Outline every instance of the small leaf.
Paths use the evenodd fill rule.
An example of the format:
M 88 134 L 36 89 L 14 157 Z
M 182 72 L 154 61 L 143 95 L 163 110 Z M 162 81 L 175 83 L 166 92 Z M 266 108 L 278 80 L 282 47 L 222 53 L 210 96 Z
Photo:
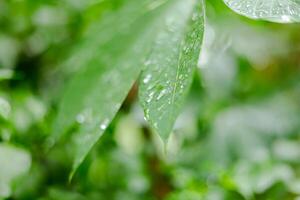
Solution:
M 147 65 L 141 77 L 139 93 L 141 103 L 144 109 L 146 119 L 148 120 L 155 131 L 159 133 L 163 140 L 167 140 L 183 104 L 193 78 L 193 73 L 197 63 L 202 42 L 204 24 L 203 5 L 202 1 L 187 0 L 183 1 L 177 1 L 172 8 L 168 17 L 164 19 L 165 27 L 157 36 L 152 51 L 145 64 Z
M 223 0 L 231 9 L 240 14 L 250 18 L 256 19 L 260 19 L 275 22 L 283 23 L 300 22 L 300 0 Z
M 74 53 L 68 64 L 69 69 L 76 68 L 78 71 L 67 86 L 59 109 L 59 113 L 56 119 L 53 127 L 54 131 L 52 140 L 54 143 L 64 135 L 71 127 L 77 124 L 78 128 L 75 133 L 71 133 L 71 138 L 68 140 L 74 156 L 73 172 L 72 170 L 71 177 L 93 146 L 98 140 L 106 129 L 117 112 L 130 89 L 138 77 L 143 67 L 145 58 L 149 53 L 152 46 L 157 35 L 161 35 L 165 32 L 167 28 L 164 22 L 168 19 L 181 19 L 183 14 L 191 15 L 192 6 L 196 0 L 129 0 L 124 5 L 119 11 L 106 16 L 100 24 L 96 24 L 88 33 L 86 38 Z M 168 35 L 170 40 L 177 40 L 177 35 L 176 30 Z M 185 41 L 197 36 L 196 32 L 191 31 Z M 184 28 L 183 23 L 189 21 L 187 16 L 184 16 L 185 21 L 179 21 L 179 28 Z M 179 59 L 185 65 L 189 64 L 189 60 Z M 183 6 L 184 12 L 177 12 L 181 5 Z M 194 47 L 186 43 L 187 48 L 193 49 Z M 186 50 L 186 54 L 190 56 L 190 50 Z M 172 56 L 179 56 L 179 53 Z M 202 29 L 202 23 L 199 28 Z M 194 18 L 200 17 L 195 15 Z

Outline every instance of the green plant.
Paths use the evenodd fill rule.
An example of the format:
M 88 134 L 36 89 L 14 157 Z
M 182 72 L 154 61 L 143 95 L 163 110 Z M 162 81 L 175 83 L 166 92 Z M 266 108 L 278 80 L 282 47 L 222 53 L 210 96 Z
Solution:
M 122 3 L 119 9 L 107 15 L 88 32 L 79 50 L 75 51 L 65 66 L 74 67 L 78 70 L 67 86 L 60 105 L 59 113 L 54 124 L 52 142 L 56 142 L 77 123 L 77 129 L 71 131 L 70 142 L 74 150 L 74 157 L 73 172 L 77 169 L 90 150 L 101 136 L 115 116 L 136 80 L 139 88 L 139 101 L 144 110 L 145 117 L 155 132 L 159 134 L 166 144 L 176 119 L 180 112 L 193 79 L 193 72 L 197 65 L 205 27 L 205 9 L 203 0 L 131 0 Z M 300 21 L 300 2 L 296 0 L 280 0 L 276 1 L 264 0 L 223 0 L 229 7 L 238 13 L 254 19 L 261 19 L 276 22 L 287 23 Z
M 299 23 L 299 1 L 261 0 L 239 0 L 232 1 L 210 0 L 11 0 L 0 1 L 0 199 L 77 200 L 97 200 L 101 199 L 124 200 L 216 200 L 300 200 L 300 81 L 300 28 Z

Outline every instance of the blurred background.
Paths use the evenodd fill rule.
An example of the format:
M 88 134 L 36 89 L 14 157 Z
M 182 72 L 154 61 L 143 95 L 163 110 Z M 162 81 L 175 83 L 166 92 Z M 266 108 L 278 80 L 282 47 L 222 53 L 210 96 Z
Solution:
M 157 135 L 151 132 L 143 117 L 143 113 L 137 102 L 136 91 L 133 89 L 113 122 L 76 173 L 72 181 L 68 181 L 71 165 L 71 153 L 66 144 L 59 145 L 51 151 L 47 151 L 48 137 L 51 133 L 51 125 L 57 113 L 57 105 L 70 70 L 60 66 L 67 59 L 72 59 L 72 50 L 77 48 L 82 35 L 107 12 L 113 12 L 125 1 L 117 0 L 0 0 L 0 199 L 81 200 L 105 199 L 120 200 L 203 200 L 300 200 L 300 28 L 299 24 L 279 24 L 250 20 L 233 13 L 219 0 L 207 1 L 205 40 L 199 61 L 199 65 L 190 94 L 182 114 L 178 120 L 167 147 L 167 154 L 163 154 L 163 146 Z

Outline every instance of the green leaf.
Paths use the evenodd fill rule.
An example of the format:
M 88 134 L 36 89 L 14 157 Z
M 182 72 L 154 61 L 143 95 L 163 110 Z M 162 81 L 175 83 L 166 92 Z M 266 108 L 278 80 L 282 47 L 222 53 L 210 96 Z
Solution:
M 11 106 L 9 102 L 4 98 L 3 99 L 0 95 L 0 120 L 3 119 L 7 120 L 9 118 L 11 110 Z
M 250 18 L 256 19 L 260 19 L 275 22 L 283 23 L 300 22 L 300 0 L 223 0 L 231 9 L 240 14 Z
M 155 44 L 152 49 L 151 53 L 145 63 L 147 66 L 142 74 L 139 91 L 140 101 L 144 109 L 146 119 L 148 120 L 152 127 L 162 138 L 166 142 L 172 129 L 176 119 L 179 114 L 192 81 L 194 69 L 196 68 L 202 42 L 204 25 L 203 2 L 201 1 L 186 0 L 176 2 L 170 12 L 169 17 L 165 19 L 165 28 L 159 33 L 155 39 Z
M 1 165 L 0 170 L 0 198 L 3 197 L 9 197 L 11 194 L 11 184 L 13 180 L 26 173 L 29 171 L 31 163 L 31 157 L 29 153 L 28 152 L 13 146 L 8 145 L 1 143 L 0 144 L 0 161 Z
M 7 80 L 12 78 L 14 74 L 14 71 L 10 69 L 0 69 L 0 81 Z
M 69 68 L 75 68 L 79 70 L 66 87 L 59 109 L 59 113 L 55 121 L 53 129 L 53 138 L 54 143 L 68 132 L 70 128 L 77 124 L 77 129 L 75 133 L 72 133 L 68 140 L 71 147 L 74 158 L 73 170 L 71 176 L 76 170 L 93 146 L 101 136 L 114 117 L 133 84 L 137 79 L 144 65 L 144 62 L 154 43 L 155 38 L 170 29 L 165 22 L 171 19 L 179 20 L 175 30 L 168 34 L 168 40 L 178 40 L 177 30 L 183 38 L 183 32 L 177 28 L 184 28 L 186 32 L 188 27 L 183 24 L 190 24 L 191 29 L 196 29 L 191 24 L 198 25 L 191 22 L 199 20 L 193 20 L 192 15 L 197 19 L 202 15 L 202 11 L 197 15 L 191 13 L 196 0 L 143 0 L 128 0 L 120 10 L 106 16 L 102 22 L 92 27 L 88 33 L 85 40 L 78 46 L 68 64 Z M 187 47 L 185 59 L 197 60 L 189 53 L 193 47 L 188 42 L 185 46 Z M 190 34 L 186 37 L 186 41 L 194 40 L 196 32 L 190 30 Z M 192 61 L 180 59 L 179 60 L 185 66 Z M 169 51 L 178 51 L 173 49 L 173 45 Z M 200 23 L 200 29 L 202 30 L 202 23 Z M 180 55 L 174 54 L 173 57 Z M 185 19 L 183 22 L 181 18 Z

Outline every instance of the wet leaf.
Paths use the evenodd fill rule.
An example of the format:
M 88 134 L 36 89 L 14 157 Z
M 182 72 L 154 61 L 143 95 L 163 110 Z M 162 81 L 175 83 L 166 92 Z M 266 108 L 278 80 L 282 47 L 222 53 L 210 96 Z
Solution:
M 177 1 L 172 10 L 168 18 L 165 18 L 165 29 L 159 33 L 155 39 L 155 43 L 150 54 L 145 63 L 146 67 L 141 77 L 139 93 L 141 103 L 144 109 L 145 116 L 155 131 L 161 136 L 163 140 L 167 140 L 183 104 L 193 78 L 193 73 L 197 63 L 203 36 L 204 21 L 203 8 L 203 1 L 198 1 L 189 0 L 187 1 Z
M 300 22 L 300 0 L 223 0 L 231 9 L 240 14 L 250 18 L 257 19 L 261 19 L 269 21 L 283 23 Z
M 74 53 L 69 63 L 69 68 L 80 69 L 67 86 L 61 103 L 58 116 L 54 124 L 54 135 L 51 141 L 56 141 L 60 138 L 72 127 L 77 124 L 78 129 L 75 133 L 71 134 L 71 138 L 68 140 L 74 156 L 73 174 L 91 149 L 109 125 L 117 112 L 130 89 L 138 77 L 142 69 L 146 57 L 149 53 L 154 43 L 154 39 L 163 34 L 170 28 L 165 25 L 166 19 L 181 19 L 175 24 L 176 30 L 168 34 L 169 41 L 178 40 L 178 33 L 175 31 L 180 31 L 180 40 L 192 40 L 199 34 L 194 31 L 190 31 L 186 37 L 182 37 L 188 26 L 183 24 L 191 24 L 190 28 L 194 30 L 196 25 L 200 25 L 202 31 L 202 24 L 191 23 L 198 21 L 199 16 L 201 18 L 202 13 L 192 15 L 192 10 L 196 0 L 185 1 L 179 0 L 143 0 L 145 1 L 136 0 L 126 1 L 126 2 L 121 10 L 106 16 L 102 22 L 96 25 L 88 32 L 87 37 Z M 197 59 L 189 52 L 195 48 L 192 43 L 186 43 L 186 59 L 190 58 L 192 60 Z M 183 66 L 186 66 L 192 61 L 179 59 Z M 170 58 L 181 55 L 174 52 Z M 189 75 L 190 71 L 186 73 Z

